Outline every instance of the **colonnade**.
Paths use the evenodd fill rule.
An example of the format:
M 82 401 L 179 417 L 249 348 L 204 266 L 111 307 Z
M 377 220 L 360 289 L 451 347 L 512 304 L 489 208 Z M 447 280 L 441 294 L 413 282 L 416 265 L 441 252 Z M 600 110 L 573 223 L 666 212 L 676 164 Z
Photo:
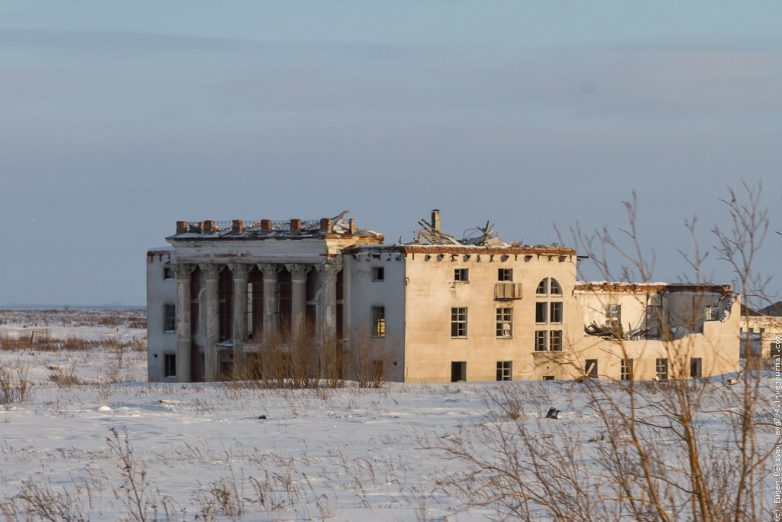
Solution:
M 219 335 L 219 277 L 221 269 L 226 266 L 231 272 L 233 281 L 232 323 L 233 357 L 234 375 L 240 375 L 245 365 L 245 346 L 248 342 L 247 311 L 249 274 L 255 266 L 261 271 L 263 288 L 262 344 L 266 345 L 278 338 L 278 313 L 279 307 L 278 274 L 283 268 L 291 274 L 291 322 L 290 326 L 291 346 L 298 346 L 303 341 L 306 325 L 307 274 L 313 269 L 318 271 L 320 286 L 316 332 L 317 338 L 322 347 L 330 339 L 336 339 L 337 312 L 336 283 L 341 264 L 336 260 L 317 264 L 295 263 L 229 263 L 225 264 L 207 263 L 176 263 L 177 288 L 176 321 L 177 342 L 176 365 L 177 380 L 181 382 L 192 382 L 192 354 L 191 281 L 193 269 L 199 267 L 203 275 L 203 299 L 200 304 L 205 307 L 204 351 L 204 377 L 206 381 L 218 380 L 220 363 L 217 343 Z

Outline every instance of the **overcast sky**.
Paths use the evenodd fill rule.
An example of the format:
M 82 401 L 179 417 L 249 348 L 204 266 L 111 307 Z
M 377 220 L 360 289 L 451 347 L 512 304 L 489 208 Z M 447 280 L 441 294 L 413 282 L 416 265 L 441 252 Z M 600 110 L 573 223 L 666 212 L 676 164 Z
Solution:
M 315 219 L 349 209 L 360 226 L 384 232 L 387 242 L 410 238 L 417 222 L 433 208 L 443 209 L 443 227 L 455 234 L 490 220 L 504 239 L 547 244 L 557 240 L 554 228 L 616 226 L 625 220 L 622 202 L 638 191 L 641 238 L 658 257 L 654 280 L 686 278 L 687 266 L 676 250 L 691 248 L 683 220 L 697 214 L 702 248 L 713 244 L 709 226 L 724 219 L 725 187 L 762 180 L 774 230 L 782 230 L 782 6 L 779 2 L 475 1 L 275 1 L 0 1 L 0 304 L 143 304 L 145 300 L 145 251 L 164 244 L 177 219 Z M 782 236 L 770 235 L 758 269 L 779 273 Z M 731 281 L 726 268 L 709 264 L 716 280 Z M 779 294 L 782 284 L 775 279 L 770 288 Z

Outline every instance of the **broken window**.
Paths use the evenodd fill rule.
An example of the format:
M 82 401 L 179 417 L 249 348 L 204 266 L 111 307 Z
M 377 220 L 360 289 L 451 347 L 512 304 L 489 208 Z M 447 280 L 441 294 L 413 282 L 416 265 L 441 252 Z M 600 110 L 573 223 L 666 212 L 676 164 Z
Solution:
M 461 282 L 465 282 L 469 281 L 469 269 L 465 268 L 458 268 L 454 270 L 454 281 Z
M 661 381 L 667 381 L 669 377 L 668 372 L 668 358 L 657 358 L 655 367 L 656 369 L 656 380 Z
M 610 327 L 615 331 L 621 331 L 621 305 L 617 304 L 610 304 L 606 306 L 606 325 Z
M 548 332 L 545 330 L 539 330 L 535 332 L 535 345 L 534 347 L 535 351 L 547 351 Z
M 164 365 L 164 377 L 172 377 L 176 376 L 176 355 L 173 353 L 165 353 L 163 357 Z
M 694 357 L 690 359 L 690 377 L 695 378 L 702 378 L 702 358 L 698 357 Z
M 451 337 L 467 337 L 467 307 L 456 307 L 451 309 Z
M 508 307 L 504 308 L 497 308 L 496 315 L 496 337 L 501 338 L 508 338 L 512 337 L 512 308 Z
M 372 281 L 384 281 L 384 267 L 379 266 L 376 266 L 372 267 Z
M 594 359 L 585 359 L 585 376 L 592 378 L 598 378 L 598 360 Z
M 172 267 L 168 266 L 164 266 L 163 271 L 163 279 L 170 279 L 174 278 L 174 271 Z
M 496 381 L 510 381 L 512 373 L 512 361 L 497 361 L 496 372 Z
M 176 332 L 176 308 L 174 304 L 164 304 L 163 315 L 163 331 L 167 333 Z
M 511 268 L 498 268 L 498 282 L 513 282 L 513 272 Z
M 550 280 L 550 287 L 549 294 L 552 295 L 562 295 L 562 289 L 560 285 L 556 279 L 552 278 Z
M 451 361 L 451 382 L 466 381 L 466 361 Z
M 536 295 L 548 295 L 548 290 L 549 278 L 544 278 L 546 279 L 541 280 L 536 290 Z
M 536 305 L 536 314 L 535 319 L 536 323 L 548 323 L 547 319 L 548 303 L 546 302 L 537 302 Z
M 385 306 L 372 306 L 372 337 L 385 337 L 386 332 Z
M 620 363 L 620 380 L 626 381 L 633 380 L 633 359 L 622 359 Z
M 552 375 L 545 375 L 544 377 L 543 375 L 543 380 L 546 381 L 554 381 L 555 379 L 556 378 Z
M 551 330 L 549 333 L 549 351 L 562 351 L 562 330 Z
M 562 323 L 562 316 L 563 302 L 550 302 L 550 323 Z

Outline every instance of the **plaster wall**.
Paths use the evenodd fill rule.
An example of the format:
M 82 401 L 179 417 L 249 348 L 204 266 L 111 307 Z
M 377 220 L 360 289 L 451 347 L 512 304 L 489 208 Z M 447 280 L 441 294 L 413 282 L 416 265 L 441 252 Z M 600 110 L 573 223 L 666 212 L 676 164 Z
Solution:
M 172 253 L 170 249 L 148 251 L 147 257 L 147 332 L 148 380 L 152 382 L 175 381 L 176 377 L 164 378 L 164 353 L 176 354 L 176 332 L 164 332 L 164 304 L 176 305 L 177 285 L 173 267 L 170 263 Z M 165 278 L 163 270 L 167 267 L 171 267 L 170 278 Z

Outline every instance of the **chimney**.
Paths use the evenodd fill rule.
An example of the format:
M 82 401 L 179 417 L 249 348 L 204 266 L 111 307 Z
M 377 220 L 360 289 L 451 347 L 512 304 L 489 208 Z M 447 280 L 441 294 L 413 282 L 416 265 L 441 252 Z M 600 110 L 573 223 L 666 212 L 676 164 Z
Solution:
M 273 231 L 273 227 L 272 222 L 270 219 L 262 219 L 261 222 L 261 230 L 265 232 L 271 232 Z
M 440 209 L 433 209 L 431 215 L 431 224 L 434 231 L 440 232 L 441 228 L 441 224 Z
M 354 235 L 356 231 L 356 227 L 355 220 L 354 218 L 350 218 L 348 228 L 349 226 L 349 233 L 350 235 Z
M 216 225 L 214 220 L 205 220 L 204 222 L 203 220 L 202 230 L 204 233 L 208 233 L 210 234 L 216 232 Z
M 302 226 L 301 219 L 297 218 L 293 218 L 291 219 L 290 220 L 290 230 L 291 234 L 300 234 L 302 229 Z
M 187 233 L 189 229 L 189 225 L 188 221 L 177 221 L 176 224 L 176 234 L 182 234 Z
M 327 218 L 322 218 L 320 221 L 320 230 L 323 232 L 328 233 L 332 233 L 333 229 L 331 220 Z
M 232 223 L 232 232 L 235 233 L 243 233 L 245 229 L 243 220 L 233 220 Z

